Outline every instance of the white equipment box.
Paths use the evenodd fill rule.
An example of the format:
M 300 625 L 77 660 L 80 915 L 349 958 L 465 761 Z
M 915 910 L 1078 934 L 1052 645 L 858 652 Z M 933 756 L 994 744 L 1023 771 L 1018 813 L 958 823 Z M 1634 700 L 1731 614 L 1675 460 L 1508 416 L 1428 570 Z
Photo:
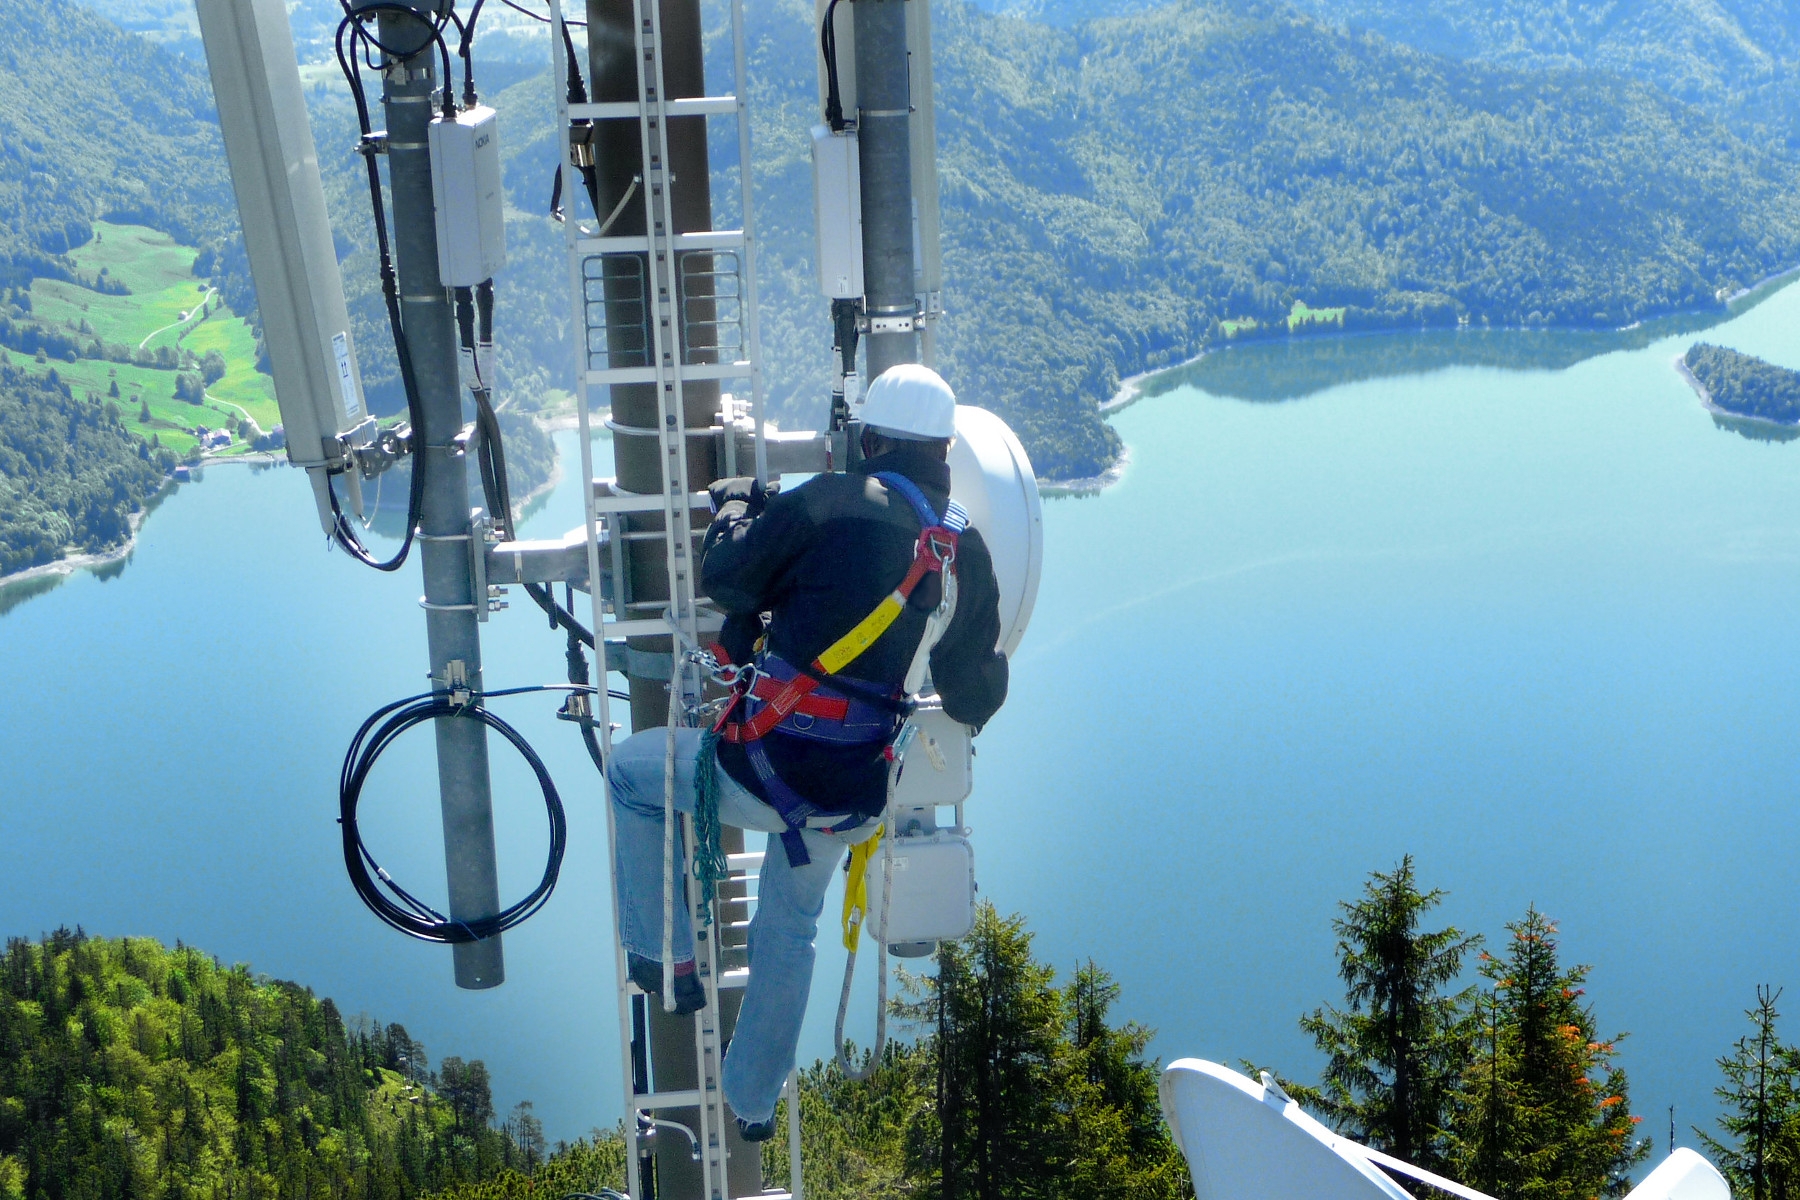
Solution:
M 968 728 L 948 717 L 934 699 L 926 698 L 912 717 L 916 733 L 904 752 L 902 770 L 895 787 L 894 804 L 898 811 L 920 808 L 948 807 L 963 803 L 972 791 L 972 747 Z
M 976 891 L 972 848 L 963 831 L 939 830 L 924 835 L 894 839 L 890 849 L 876 856 L 875 862 L 889 864 L 891 884 L 885 934 L 889 945 L 932 943 L 964 937 L 973 929 Z
M 812 143 L 818 272 L 820 289 L 830 299 L 859 299 L 864 293 L 859 144 L 854 131 L 834 135 L 825 124 L 812 128 Z
M 440 117 L 429 126 L 429 134 L 440 278 L 445 287 L 472 287 L 494 278 L 506 264 L 503 194 L 496 111 L 486 106 L 477 106 L 459 113 L 453 121 Z

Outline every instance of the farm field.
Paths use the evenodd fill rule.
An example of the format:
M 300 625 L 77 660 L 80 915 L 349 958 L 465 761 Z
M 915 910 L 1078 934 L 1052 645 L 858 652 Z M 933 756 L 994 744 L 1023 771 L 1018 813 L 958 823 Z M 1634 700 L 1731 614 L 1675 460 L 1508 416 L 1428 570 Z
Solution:
M 90 392 L 109 400 L 116 383 L 117 400 L 128 423 L 183 456 L 198 444 L 191 428 L 226 428 L 245 417 L 267 432 L 281 421 L 270 378 L 256 369 L 256 341 L 249 323 L 226 309 L 208 283 L 191 274 L 195 251 L 145 227 L 95 222 L 95 239 L 70 254 L 82 279 L 111 280 L 130 290 L 119 296 L 67 281 L 36 279 L 30 290 L 33 321 L 135 349 L 186 351 L 199 359 L 216 350 L 226 362 L 225 374 L 206 388 L 206 400 L 197 406 L 175 396 L 178 371 L 91 359 L 38 363 L 34 356 L 5 349 L 6 360 L 38 374 L 52 369 L 79 394 Z M 150 421 L 141 421 L 142 407 L 148 404 Z M 244 452 L 241 442 L 231 452 Z

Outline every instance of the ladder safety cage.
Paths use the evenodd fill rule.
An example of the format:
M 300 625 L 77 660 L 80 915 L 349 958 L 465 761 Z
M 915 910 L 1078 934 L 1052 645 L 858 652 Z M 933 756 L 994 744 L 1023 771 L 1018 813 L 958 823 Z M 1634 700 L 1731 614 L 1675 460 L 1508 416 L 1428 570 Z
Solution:
M 643 260 L 637 254 L 597 254 L 583 257 L 580 264 L 586 345 L 584 370 L 605 372 L 617 368 L 643 368 L 651 366 L 651 346 L 648 299 Z
M 600 555 L 606 545 L 615 586 L 610 603 L 598 586 L 590 590 L 596 647 L 604 668 L 651 656 L 618 643 L 627 638 L 665 636 L 677 646 L 702 644 L 721 622 L 700 607 L 693 512 L 709 502 L 690 488 L 687 451 L 690 438 L 720 438 L 722 462 L 735 467 L 742 397 L 726 395 L 718 418 L 707 428 L 687 428 L 683 385 L 700 380 L 747 379 L 756 477 L 768 481 L 763 379 L 756 305 L 756 249 L 742 0 L 730 0 L 735 88 L 732 96 L 670 99 L 664 94 L 661 13 L 656 0 L 633 0 L 638 72 L 636 102 L 569 103 L 565 0 L 549 0 L 552 65 L 565 158 L 587 147 L 573 145 L 577 121 L 634 120 L 640 135 L 645 236 L 610 237 L 571 218 L 565 222 L 571 291 L 584 317 L 577 352 L 577 405 L 590 579 L 602 579 Z M 696 968 L 709 1003 L 693 1016 L 697 1073 L 693 1088 L 651 1091 L 643 1064 L 634 1057 L 633 997 L 616 923 L 614 941 L 627 1147 L 628 1190 L 634 1198 L 646 1195 L 640 1169 L 641 1141 L 661 1124 L 652 1109 L 698 1108 L 699 1129 L 682 1128 L 700 1158 L 706 1200 L 731 1200 L 725 1130 L 731 1118 L 722 1093 L 723 1036 L 719 1024 L 719 991 L 745 987 L 747 969 L 720 970 L 709 914 L 683 905 L 693 927 Z M 738 123 L 741 230 L 675 233 L 667 125 L 669 119 L 733 115 Z M 656 388 L 658 425 L 654 431 L 605 421 L 616 433 L 659 440 L 662 493 L 636 495 L 594 475 L 594 388 L 650 383 Z M 632 599 L 624 559 L 626 542 L 662 539 L 668 574 L 668 600 Z M 696 669 L 672 653 L 668 657 L 672 710 L 699 708 L 703 684 Z M 802 1197 L 798 1073 L 786 1085 L 791 1198 Z M 725 882 L 753 896 L 762 854 L 732 854 Z M 614 726 L 607 687 L 598 689 L 598 726 L 604 756 L 610 761 Z M 632 514 L 661 514 L 662 530 L 632 530 L 625 519 Z M 604 783 L 610 856 L 617 857 L 609 783 Z M 682 821 L 687 863 L 695 860 L 693 823 Z M 746 918 L 723 922 L 722 929 L 743 930 Z

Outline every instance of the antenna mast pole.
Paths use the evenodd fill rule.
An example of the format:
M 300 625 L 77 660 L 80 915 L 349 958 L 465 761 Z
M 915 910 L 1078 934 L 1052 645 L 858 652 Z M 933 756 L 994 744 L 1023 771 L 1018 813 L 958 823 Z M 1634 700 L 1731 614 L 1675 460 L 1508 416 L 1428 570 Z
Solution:
M 919 308 L 915 280 L 915 244 L 912 167 L 910 59 L 907 40 L 907 0 L 858 0 L 853 5 L 855 40 L 857 126 L 859 142 L 866 310 L 869 326 L 866 348 L 866 378 L 872 381 L 892 365 L 920 362 L 918 327 Z
M 379 19 L 382 42 L 396 48 L 422 47 L 412 58 L 388 61 L 383 74 L 394 229 L 393 235 L 403 319 L 422 402 L 424 428 L 413 430 L 413 469 L 425 472 L 424 497 L 417 540 L 422 567 L 432 689 L 482 691 L 479 621 L 488 597 L 473 595 L 472 553 L 481 552 L 469 504 L 457 343 L 438 261 L 428 129 L 434 115 L 435 61 L 430 26 L 414 15 L 385 9 Z M 465 920 L 490 916 L 500 911 L 486 729 L 479 721 L 437 718 L 435 728 L 450 915 Z M 502 945 L 499 936 L 453 946 L 456 986 L 468 989 L 494 988 L 504 981 Z M 422 9 L 434 0 L 417 0 Z

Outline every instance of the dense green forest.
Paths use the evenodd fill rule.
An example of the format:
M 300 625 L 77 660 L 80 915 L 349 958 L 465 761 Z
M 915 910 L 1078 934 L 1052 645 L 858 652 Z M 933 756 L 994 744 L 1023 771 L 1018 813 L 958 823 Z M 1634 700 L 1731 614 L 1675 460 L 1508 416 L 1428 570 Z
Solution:
M 205 1197 L 399 1199 L 536 1168 L 552 1153 L 527 1103 L 496 1123 L 485 1064 L 447 1055 L 431 1070 L 424 1049 L 399 1025 L 344 1019 L 333 1004 L 298 985 L 259 978 L 242 966 L 226 968 L 191 947 L 168 949 L 149 939 L 102 940 L 61 929 L 36 943 L 12 938 L 0 958 L 0 1200 L 172 1200 Z M 589 1187 L 617 1179 L 623 1160 L 617 1137 L 558 1148 L 563 1172 Z
M 1293 0 L 1295 7 L 1331 25 L 1377 33 L 1391 41 L 1440 55 L 1536 69 L 1589 68 L 1639 79 L 1718 115 L 1754 141 L 1771 135 L 1800 150 L 1800 14 L 1790 0 L 1714 0 L 1701 5 L 1682 0 L 1450 0 L 1425 6 L 1408 0 Z M 1063 26 L 1136 13 L 1156 7 L 1156 0 L 977 0 L 983 9 Z
M 1701 342 L 1692 346 L 1683 359 L 1687 368 L 1707 391 L 1714 405 L 1732 414 L 1790 425 L 1800 424 L 1800 373 L 1727 348 Z
M 50 369 L 42 376 L 0 362 L 0 576 L 55 560 L 71 545 L 94 551 L 119 545 L 130 535 L 130 520 L 159 489 L 165 472 L 175 464 L 171 451 L 153 447 L 128 426 L 118 402 L 97 396 L 79 396 Z
M 193 948 L 59 930 L 35 943 L 12 938 L 0 958 L 0 1200 L 216 1197 L 532 1200 L 623 1186 L 625 1148 L 617 1131 L 550 1145 L 528 1102 L 497 1115 L 485 1065 L 448 1055 L 434 1065 L 401 1025 L 345 1017 L 305 988 L 226 967 Z M 1426 921 L 1444 894 L 1420 886 L 1410 859 L 1375 874 L 1334 922 L 1343 999 L 1300 1018 L 1323 1063 L 1317 1086 L 1276 1070 L 1288 1092 L 1346 1135 L 1509 1200 L 1576 1200 L 1625 1194 L 1632 1169 L 1649 1157 L 1617 1058 L 1623 1034 L 1603 1035 L 1586 989 L 1588 968 L 1562 961 L 1557 923 L 1531 907 L 1490 954 L 1479 935 Z M 808 1192 L 824 1200 L 877 1196 L 923 1200 L 1075 1194 L 1174 1200 L 1193 1194 L 1184 1159 L 1160 1118 L 1150 1029 L 1118 1017 L 1121 990 L 1098 964 L 1084 963 L 1064 979 L 1037 957 L 1025 922 L 983 905 L 970 937 L 940 946 L 930 973 L 901 972 L 902 994 L 892 1002 L 897 1033 L 865 1082 L 852 1082 L 823 1060 L 802 1072 L 802 1155 Z M 1747 1033 L 1719 1062 L 1722 1111 L 1715 1133 L 1695 1130 L 1741 1196 L 1774 1199 L 1800 1185 L 1800 1048 L 1779 1037 L 1778 989 L 1760 988 Z M 787 1182 L 785 1129 L 763 1151 L 769 1185 Z
M 0 0 L 0 71 L 9 83 L 0 99 L 0 235 L 0 284 L 15 287 L 37 277 L 70 278 L 65 252 L 92 240 L 94 220 L 101 218 L 149 226 L 193 247 L 219 245 L 235 227 L 236 215 L 207 75 L 190 61 L 168 54 L 84 7 L 41 0 Z

